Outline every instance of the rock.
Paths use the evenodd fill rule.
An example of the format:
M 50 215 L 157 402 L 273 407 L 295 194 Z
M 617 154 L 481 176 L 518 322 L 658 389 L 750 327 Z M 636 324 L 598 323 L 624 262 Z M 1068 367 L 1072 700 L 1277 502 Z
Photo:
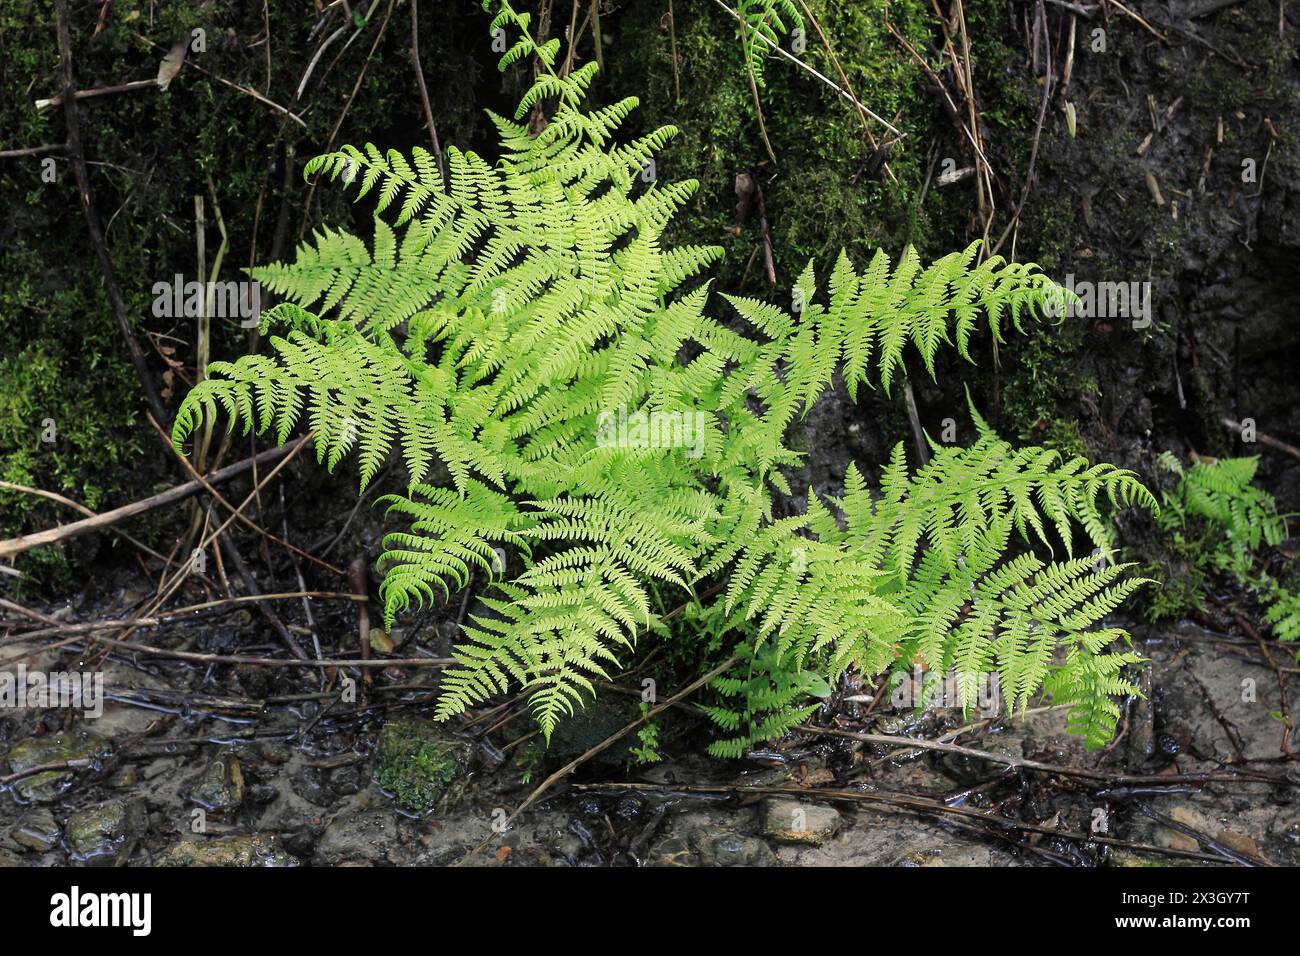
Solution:
M 1194 830 L 1208 837 L 1212 837 L 1219 829 L 1217 825 L 1200 812 L 1186 805 L 1180 805 L 1171 809 L 1168 815 L 1170 820 Z M 1183 851 L 1197 851 L 1201 849 L 1199 841 L 1194 837 L 1176 829 L 1160 826 L 1155 830 L 1154 839 L 1156 845 Z
M 694 867 L 699 865 L 697 855 L 685 837 L 671 837 L 660 842 L 652 851 L 647 860 L 646 867 Z
M 776 855 L 766 843 L 756 837 L 731 832 L 711 833 L 697 831 L 691 834 L 691 841 L 697 851 L 701 865 L 725 867 L 752 867 L 773 865 L 776 861 Z
M 655 867 L 753 867 L 774 865 L 777 857 L 762 839 L 729 830 L 694 828 L 684 836 L 671 836 L 663 840 L 651 852 L 645 865 Z
M 438 724 L 422 718 L 403 718 L 386 722 L 381 735 L 379 763 L 374 777 L 379 786 L 392 793 L 399 804 L 419 814 L 435 808 L 446 811 L 466 790 L 473 753 L 473 745 L 450 734 Z
M 73 814 L 66 823 L 66 839 L 70 850 L 78 859 L 87 859 L 116 853 L 133 838 L 138 836 L 147 828 L 148 819 L 144 801 L 138 798 L 120 798 Z
M 203 841 L 189 840 L 174 845 L 157 858 L 155 866 L 212 867 L 293 867 L 298 865 L 298 861 L 285 852 L 278 837 L 274 834 L 255 833 Z
M 553 733 L 547 751 L 547 756 L 563 761 L 582 755 L 620 731 L 629 723 L 640 716 L 639 706 L 633 700 L 614 695 L 607 695 L 608 699 L 602 698 L 577 711 L 560 722 Z M 591 765 L 608 769 L 623 768 L 632 758 L 631 750 L 636 744 L 636 735 L 625 735 L 590 759 Z
M 17 855 L 6 849 L 0 847 L 0 868 L 13 867 L 19 867 L 24 865 L 22 861 Z
M 839 812 L 832 808 L 785 798 L 770 798 L 764 802 L 762 814 L 764 836 L 785 843 L 818 846 L 830 839 L 839 829 L 841 822 Z
M 13 841 L 26 849 L 39 853 L 43 853 L 53 848 L 58 842 L 61 830 L 52 813 L 48 810 L 41 808 L 25 814 L 10 831 L 10 836 Z
M 936 848 L 916 851 L 903 855 L 893 864 L 898 867 L 909 868 L 936 868 L 947 867 L 948 863 L 943 859 L 941 850 Z
M 79 730 L 71 733 L 60 733 L 24 740 L 13 747 L 7 758 L 10 772 L 16 774 L 40 766 L 87 760 L 88 766 L 45 771 L 20 780 L 13 785 L 13 794 L 22 803 L 47 803 L 56 800 L 72 787 L 79 773 L 97 770 L 112 751 L 111 743 L 98 735 Z
M 135 786 L 139 779 L 139 771 L 135 766 L 129 765 L 123 767 L 112 773 L 106 783 L 109 788 L 119 790 L 128 790 Z
M 1261 854 L 1257 842 L 1250 836 L 1241 832 L 1228 829 L 1224 829 L 1219 832 L 1216 837 L 1217 842 L 1231 850 L 1250 857 L 1259 858 Z
M 390 807 L 377 807 L 357 812 L 345 812 L 336 817 L 326 828 L 316 846 L 314 862 L 326 865 L 388 862 L 388 854 L 398 841 L 398 820 Z
M 244 799 L 244 781 L 239 761 L 232 754 L 223 754 L 208 764 L 196 785 L 190 791 L 187 798 L 207 810 L 224 813 L 237 809 Z

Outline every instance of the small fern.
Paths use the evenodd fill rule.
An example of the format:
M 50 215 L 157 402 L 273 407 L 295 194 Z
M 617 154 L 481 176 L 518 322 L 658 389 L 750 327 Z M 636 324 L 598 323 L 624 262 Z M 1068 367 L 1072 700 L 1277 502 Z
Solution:
M 852 389 L 895 385 L 913 351 L 931 375 L 945 346 L 969 361 L 974 335 L 1028 332 L 1057 288 L 1033 266 L 979 258 L 978 243 L 926 266 L 910 248 L 895 265 L 881 252 L 861 272 L 841 253 L 822 291 L 810 263 L 795 282 L 794 313 L 752 298 L 726 298 L 749 328 L 739 332 L 708 315 L 709 286 L 697 279 L 721 254 L 715 247 L 666 247 L 663 229 L 694 192 L 695 182 L 642 184 L 636 174 L 675 131 L 665 127 L 620 145 L 615 131 L 636 104 L 630 98 L 588 113 L 581 106 L 596 67 L 556 72 L 557 42 L 535 43 L 527 17 L 502 1 L 492 25 L 519 33 L 501 66 L 532 56 L 540 69 L 512 120 L 493 115 L 502 146 L 496 163 L 449 147 L 445 179 L 427 153 L 344 147 L 306 165 L 376 203 L 372 241 L 325 229 L 298 249 L 295 262 L 257 268 L 253 274 L 287 301 L 263 315 L 271 353 L 214 365 L 181 405 L 173 436 L 178 446 L 211 414 L 284 440 L 302 422 L 315 433 L 318 458 L 330 469 L 355 452 L 364 486 L 394 452 L 402 455 L 411 483 L 383 503 L 408 526 L 387 536 L 380 562 L 387 619 L 461 590 L 475 571 L 495 582 L 466 622 L 436 708 L 442 720 L 521 686 L 546 737 L 628 659 L 640 634 L 663 627 L 651 604 L 659 590 L 691 600 L 708 585 L 722 585 L 716 607 L 746 664 L 713 686 L 727 701 L 713 715 L 730 735 L 714 752 L 734 753 L 812 712 L 798 700 L 852 667 L 870 676 L 901 662 L 956 669 L 963 686 L 998 672 L 1010 705 L 1021 707 L 1045 686 L 1076 707 L 1072 721 L 1096 745 L 1114 727 L 1114 695 L 1135 692 L 1120 673 L 1133 654 L 1109 649 L 1128 636 L 1096 625 L 1138 585 L 1119 566 L 1096 572 L 1072 553 L 1077 528 L 1098 546 L 1110 546 L 1102 505 L 1155 504 L 1131 473 L 1038 448 L 1013 449 L 976 417 L 979 438 L 969 449 L 942 448 L 914 474 L 897 448 L 874 494 L 851 465 L 842 499 L 824 502 L 810 493 L 806 514 L 778 519 L 773 494 L 791 494 L 785 471 L 801 461 L 786 433 L 840 374 Z M 518 121 L 542 100 L 555 104 L 548 124 L 535 137 Z M 1065 560 L 1047 564 L 1027 549 L 1036 546 Z
M 1197 544 L 1197 565 L 1229 574 L 1240 584 L 1258 595 L 1265 607 L 1264 618 L 1278 641 L 1300 640 L 1300 592 L 1289 589 L 1271 575 L 1258 557 L 1263 547 L 1277 547 L 1288 535 L 1286 516 L 1279 514 L 1274 497 L 1253 484 L 1258 464 L 1258 457 L 1198 459 L 1188 469 L 1168 450 L 1159 456 L 1159 464 L 1178 478 L 1174 490 L 1164 494 L 1165 506 L 1159 521 L 1166 531 L 1182 530 L 1195 521 L 1209 530 Z
M 731 673 L 712 680 L 711 687 L 727 704 L 702 707 L 711 720 L 727 735 L 709 744 L 708 751 L 713 756 L 732 759 L 740 758 L 756 744 L 782 736 L 795 726 L 809 719 L 820 707 L 820 702 L 807 703 L 810 697 L 828 697 L 832 689 L 817 672 L 790 668 L 781 652 L 769 644 L 755 647 L 746 642 L 737 647 L 741 660 Z
M 743 49 L 748 69 L 758 88 L 765 87 L 764 70 L 771 46 L 779 46 L 785 36 L 796 30 L 804 30 L 804 22 L 801 14 L 792 0 L 740 0 L 738 12 Z

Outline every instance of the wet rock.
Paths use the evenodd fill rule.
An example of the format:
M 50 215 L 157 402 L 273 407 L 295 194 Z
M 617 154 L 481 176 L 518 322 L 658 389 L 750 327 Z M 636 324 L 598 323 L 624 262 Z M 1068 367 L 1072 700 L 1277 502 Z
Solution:
M 8 756 L 9 771 L 16 774 L 41 766 L 85 761 L 87 765 L 45 771 L 23 779 L 13 785 L 13 794 L 22 803 L 47 803 L 56 800 L 71 788 L 80 774 L 97 769 L 112 752 L 112 744 L 98 735 L 79 730 L 71 733 L 60 733 L 24 740 L 13 747 Z
M 49 810 L 42 808 L 25 814 L 10 831 L 10 836 L 13 841 L 26 849 L 34 852 L 43 853 L 53 848 L 58 842 L 61 830 L 53 815 Z
M 258 744 L 257 755 L 264 762 L 278 766 L 289 762 L 293 755 L 293 749 L 281 741 L 269 741 Z
M 108 787 L 118 790 L 126 790 L 135 786 L 139 778 L 138 769 L 134 766 L 128 765 L 114 772 L 106 782 Z
M 987 848 L 980 846 L 946 845 L 916 850 L 901 857 L 893 864 L 898 867 L 942 868 L 953 867 L 967 868 L 997 866 L 998 862 L 994 859 Z
M 290 775 L 290 786 L 293 792 L 304 800 L 318 807 L 329 807 L 332 802 L 332 796 L 326 784 L 324 772 L 318 768 L 310 767 L 304 767 Z
M 1252 858 L 1259 858 L 1261 854 L 1257 842 L 1249 835 L 1235 830 L 1225 829 L 1219 832 L 1216 837 L 1217 842 L 1231 850 Z
M 770 798 L 764 802 L 762 814 L 764 836 L 785 843 L 818 846 L 830 839 L 839 829 L 841 822 L 839 812 L 832 808 L 785 798 Z
M 19 867 L 24 865 L 22 861 L 17 855 L 6 849 L 0 847 L 0 868 L 13 867 Z
M 755 867 L 776 865 L 776 856 L 766 842 L 756 837 L 728 830 L 719 830 L 712 828 L 694 828 L 685 835 L 670 836 L 661 841 L 651 852 L 645 865 L 655 867 Z
M 699 865 L 698 856 L 685 837 L 671 837 L 660 842 L 652 851 L 646 863 L 650 867 L 694 867 Z
M 421 718 L 403 718 L 386 722 L 381 735 L 379 763 L 374 777 L 379 786 L 392 793 L 399 804 L 417 813 L 423 813 L 435 808 L 446 810 L 462 796 L 466 788 L 474 750 L 471 744 L 453 736 L 437 723 Z
M 776 856 L 768 845 L 759 838 L 732 832 L 712 833 L 697 831 L 691 835 L 691 841 L 697 851 L 701 865 L 725 867 L 752 867 L 773 865 L 776 861 Z
M 1174 822 L 1209 837 L 1213 837 L 1218 828 L 1215 823 L 1203 814 L 1191 807 L 1179 805 L 1171 809 L 1167 817 Z M 1175 828 L 1161 826 L 1155 832 L 1154 841 L 1157 845 L 1183 851 L 1196 851 L 1201 848 L 1198 839 Z
M 274 834 L 254 833 L 204 841 L 188 840 L 172 846 L 154 861 L 156 866 L 210 867 L 294 867 L 299 862 L 285 851 L 278 837 Z
M 316 847 L 314 862 L 326 865 L 390 862 L 389 855 L 399 842 L 397 818 L 391 808 L 376 807 L 356 813 L 343 812 L 327 826 Z
M 74 814 L 67 820 L 66 839 L 70 850 L 78 859 L 88 859 L 117 853 L 141 834 L 149 825 L 144 800 L 123 798 L 110 801 Z
M 243 801 L 245 787 L 240 762 L 232 754 L 223 754 L 208 764 L 196 785 L 190 791 L 187 798 L 207 810 L 224 813 L 237 809 Z
M 639 708 L 634 702 L 617 698 L 596 700 L 559 723 L 552 736 L 547 753 L 562 761 L 582 755 L 620 731 L 624 727 L 639 716 Z M 590 763 L 612 769 L 624 767 L 631 758 L 631 749 L 636 743 L 635 735 L 627 735 L 594 756 Z

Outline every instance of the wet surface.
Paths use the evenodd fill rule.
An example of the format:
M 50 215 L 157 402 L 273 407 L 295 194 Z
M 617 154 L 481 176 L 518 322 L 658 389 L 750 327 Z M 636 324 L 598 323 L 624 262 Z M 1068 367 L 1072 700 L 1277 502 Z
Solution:
M 937 708 L 918 715 L 848 680 L 815 719 L 822 732 L 800 732 L 739 762 L 706 759 L 696 717 L 684 712 L 660 763 L 638 768 L 626 758 L 587 762 L 513 821 L 508 818 L 547 774 L 586 748 L 581 742 L 547 755 L 535 750 L 526 711 L 511 703 L 443 726 L 430 722 L 429 672 L 395 667 L 379 671 L 357 702 L 344 701 L 317 668 L 267 668 L 254 680 L 243 667 L 114 655 L 101 664 L 108 699 L 99 718 L 56 709 L 7 711 L 0 719 L 0 766 L 7 784 L 0 800 L 0 861 L 7 865 L 443 865 L 466 861 L 481 865 L 672 866 L 876 865 L 918 866 L 1300 864 L 1300 773 L 1281 754 L 1277 680 L 1252 640 L 1188 624 L 1133 628 L 1140 650 L 1149 657 L 1148 700 L 1129 700 L 1117 739 L 1093 754 L 1065 730 L 1064 711 L 1039 706 L 1012 720 Z M 149 641 L 164 648 L 199 647 L 252 622 L 230 609 L 203 622 L 155 631 Z M 81 647 L 26 657 L 29 668 L 66 669 L 90 654 Z M 966 750 L 910 749 L 897 743 L 854 739 L 854 733 L 919 738 Z M 434 790 L 411 790 L 394 767 L 426 768 Z M 399 653 L 417 657 L 422 643 L 414 638 Z M 23 646 L 8 638 L 2 649 L 11 657 Z

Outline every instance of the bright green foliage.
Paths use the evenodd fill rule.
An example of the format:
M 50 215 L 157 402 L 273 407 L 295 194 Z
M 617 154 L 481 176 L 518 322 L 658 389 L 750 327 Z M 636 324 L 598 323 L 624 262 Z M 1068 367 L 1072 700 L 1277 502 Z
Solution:
M 651 720 L 646 722 L 638 731 L 638 745 L 629 749 L 630 755 L 640 764 L 649 764 L 659 762 L 663 759 L 659 749 L 660 743 L 658 725 Z M 643 701 L 640 706 L 642 717 L 647 717 L 650 708 L 649 704 Z
M 740 0 L 738 12 L 743 22 L 741 27 L 742 41 L 748 69 L 757 86 L 764 87 L 764 67 L 772 45 L 780 45 L 783 38 L 794 30 L 804 29 L 804 21 L 793 0 Z
M 1266 606 L 1264 617 L 1278 640 L 1289 641 L 1300 639 L 1300 593 L 1284 586 L 1269 573 L 1258 558 L 1262 547 L 1277 547 L 1288 535 L 1286 517 L 1278 514 L 1275 498 L 1253 484 L 1259 457 L 1200 459 L 1185 469 L 1175 456 L 1166 451 L 1159 458 L 1160 464 L 1179 477 L 1175 490 L 1164 495 L 1165 504 L 1159 521 L 1165 530 L 1185 534 L 1192 523 L 1207 529 L 1196 545 L 1196 572 L 1215 570 L 1229 573 L 1242 585 L 1258 594 Z
M 628 660 L 638 634 L 661 625 L 650 604 L 653 592 L 692 597 L 705 583 L 726 581 L 722 609 L 749 670 L 716 686 L 723 695 L 745 699 L 736 719 L 714 714 L 737 739 L 779 733 L 807 711 L 792 702 L 811 685 L 776 675 L 814 673 L 823 685 L 851 666 L 871 676 L 898 662 L 956 669 L 964 683 L 998 672 L 1010 705 L 1021 706 L 1047 682 L 1094 744 L 1115 724 L 1112 694 L 1135 692 L 1118 671 L 1134 656 L 1106 650 L 1123 632 L 1092 626 L 1137 586 L 1116 568 L 1092 572 L 1086 559 L 1046 564 L 1031 554 L 1009 557 L 1011 533 L 1071 553 L 1074 522 L 1100 547 L 1108 541 L 1098 502 L 1155 504 L 1130 473 L 1036 448 L 1014 450 L 983 426 L 972 449 L 937 449 L 932 463 L 910 476 L 900 448 L 884 472 L 879 500 L 850 466 L 840 520 L 811 494 L 805 515 L 777 519 L 772 492 L 791 493 L 782 469 L 800 462 L 784 437 L 840 370 L 850 385 L 897 382 L 913 350 L 930 372 L 943 344 L 965 356 L 983 315 L 999 340 L 1004 320 L 1022 331 L 1056 287 L 1033 267 L 977 258 L 977 245 L 924 267 L 909 249 L 895 268 L 881 252 L 861 274 L 841 255 L 822 302 L 811 263 L 796 282 L 791 312 L 754 299 L 728 298 L 751 330 L 740 333 L 706 314 L 708 285 L 691 281 L 719 255 L 713 247 L 664 248 L 661 231 L 695 185 L 641 182 L 640 171 L 673 130 L 661 129 L 621 146 L 611 136 L 635 99 L 586 114 L 579 108 L 594 67 L 557 75 L 557 43 L 534 44 L 526 17 L 503 2 L 493 27 L 512 26 L 522 35 L 502 64 L 533 56 L 543 69 L 516 112 L 519 120 L 542 98 L 556 105 L 539 135 L 497 116 L 503 154 L 495 164 L 449 148 L 446 181 L 428 154 L 345 147 L 307 165 L 378 199 L 373 243 L 325 230 L 290 263 L 254 271 L 288 301 L 265 316 L 274 354 L 214 364 L 177 413 L 177 444 L 215 411 L 284 440 L 304 418 L 328 467 L 355 449 L 364 485 L 396 448 L 412 476 L 408 492 L 386 500 L 411 525 L 385 539 L 383 594 L 388 618 L 464 587 L 474 568 L 500 579 L 506 566 L 497 549 L 519 556 L 526 570 L 483 596 L 443 681 L 437 715 L 443 719 L 521 685 L 546 736 Z
M 813 715 L 821 707 L 819 702 L 807 703 L 809 697 L 828 697 L 832 689 L 816 671 L 799 670 L 769 641 L 758 647 L 742 641 L 736 649 L 741 660 L 732 673 L 716 679 L 710 684 L 722 699 L 733 703 L 703 708 L 713 722 L 728 736 L 714 741 L 707 749 L 711 755 L 726 758 L 739 758 L 756 743 L 777 738 Z
M 1258 465 L 1258 457 L 1229 458 L 1197 461 L 1187 470 L 1169 451 L 1160 456 L 1160 464 L 1180 477 L 1175 493 L 1166 496 L 1162 523 L 1167 527 L 1185 524 L 1188 517 L 1203 519 L 1220 529 L 1225 537 L 1231 569 L 1244 569 L 1244 563 L 1261 545 L 1276 546 L 1286 535 L 1286 520 L 1277 514 L 1276 503 L 1271 495 L 1252 484 Z

